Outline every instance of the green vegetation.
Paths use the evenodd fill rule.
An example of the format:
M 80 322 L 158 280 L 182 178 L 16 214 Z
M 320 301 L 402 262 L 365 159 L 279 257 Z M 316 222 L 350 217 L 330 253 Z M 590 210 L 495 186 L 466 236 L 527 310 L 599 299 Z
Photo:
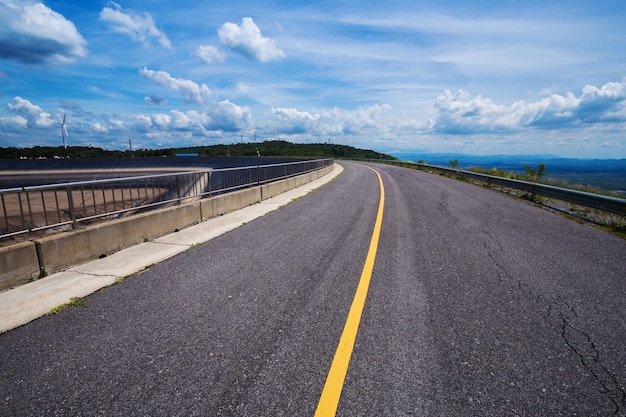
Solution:
M 478 181 L 474 181 L 466 177 L 446 173 L 442 170 L 432 169 L 428 167 L 418 167 L 414 165 L 390 162 L 393 164 L 413 169 L 424 170 L 431 173 L 435 170 L 440 175 L 466 181 L 502 192 L 513 197 L 529 201 L 577 222 L 591 225 L 626 240 L 626 216 L 593 209 L 545 197 L 529 192 L 522 192 L 499 185 L 494 185 Z M 468 171 L 505 178 L 545 184 L 598 194 L 608 195 L 615 197 L 624 198 L 619 192 L 612 192 L 595 187 L 580 185 L 573 185 L 561 180 L 550 178 L 543 178 L 547 171 L 545 164 L 539 164 L 536 169 L 525 166 L 525 173 L 520 173 L 493 168 L 487 169 L 479 167 L 471 167 Z M 451 166 L 458 161 L 449 160 Z
M 537 168 L 536 170 L 529 166 L 530 165 L 525 165 L 524 168 L 527 174 L 527 176 L 537 181 L 541 179 L 545 174 L 547 170 L 544 164 L 540 163 Z
M 592 224 L 610 233 L 623 239 L 626 239 L 626 216 L 604 212 L 600 210 L 596 210 L 574 204 L 565 205 L 555 200 L 530 193 L 517 194 L 518 198 L 519 197 L 558 212 L 570 219 L 579 222 Z M 575 190 L 623 198 L 619 193 L 612 192 L 595 187 L 573 184 L 564 181 L 551 178 L 543 178 L 547 171 L 547 169 L 544 164 L 539 164 L 536 170 L 525 165 L 525 174 L 519 174 L 512 172 L 505 172 L 496 168 L 488 169 L 473 167 L 470 171 L 492 175 L 507 178 L 542 183 Z M 508 194 L 517 195 L 513 191 Z
M 604 227 L 606 231 L 623 239 L 626 239 L 626 222 L 622 222 L 622 223 L 619 222 L 614 220 Z
M 88 307 L 88 301 L 79 297 L 72 297 L 69 302 L 59 306 L 53 308 L 49 311 L 47 315 L 54 315 L 56 314 L 63 309 L 73 307 L 77 307 L 79 306 L 84 307 Z
M 204 157 L 231 156 L 249 157 L 253 156 L 276 157 L 329 157 L 349 159 L 388 159 L 395 160 L 395 157 L 374 151 L 355 148 L 350 146 L 320 143 L 316 144 L 298 144 L 278 140 L 259 143 L 247 143 L 224 145 L 202 146 L 175 148 L 168 148 L 155 150 L 149 149 L 143 149 L 131 151 L 111 150 L 105 150 L 101 148 L 74 146 L 69 146 L 66 151 L 63 147 L 43 147 L 37 146 L 30 148 L 18 148 L 14 147 L 0 148 L 0 159 L 41 158 L 57 158 L 61 157 L 80 158 L 109 158 L 132 157 L 150 157 L 173 156 L 177 154 L 197 154 Z
M 125 275 L 127 276 L 120 277 L 115 280 L 111 285 L 111 286 L 121 284 L 123 282 L 132 275 Z M 107 287 L 102 287 L 105 288 Z
M 518 173 L 511 171 L 506 171 L 495 168 L 487 169 L 479 167 L 471 167 L 468 171 L 511 179 L 540 183 L 548 185 L 591 193 L 604 195 L 621 198 L 625 198 L 622 194 L 597 187 L 587 185 L 573 184 L 564 180 L 548 177 L 544 177 L 547 172 L 547 167 L 542 163 L 535 169 L 525 165 L 525 173 Z

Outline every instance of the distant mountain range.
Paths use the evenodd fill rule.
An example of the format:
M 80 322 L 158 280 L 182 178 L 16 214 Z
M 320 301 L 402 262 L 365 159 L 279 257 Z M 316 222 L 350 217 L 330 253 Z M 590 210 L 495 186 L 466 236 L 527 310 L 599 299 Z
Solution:
M 392 154 L 397 158 L 414 162 L 422 161 L 428 164 L 450 166 L 450 160 L 458 160 L 458 167 L 464 169 L 474 167 L 490 168 L 494 167 L 503 170 L 523 173 L 525 165 L 535 167 L 542 162 L 547 168 L 546 177 L 552 178 L 574 184 L 588 185 L 612 191 L 626 191 L 626 159 L 584 159 L 562 158 L 551 155 L 473 155 L 449 153 L 424 153 L 408 152 Z

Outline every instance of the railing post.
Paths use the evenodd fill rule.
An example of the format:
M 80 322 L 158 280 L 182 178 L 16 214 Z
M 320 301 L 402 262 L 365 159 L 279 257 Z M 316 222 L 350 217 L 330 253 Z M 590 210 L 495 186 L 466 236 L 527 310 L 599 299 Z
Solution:
M 26 226 L 26 222 L 25 217 L 23 203 L 22 201 L 21 192 L 18 192 L 18 199 L 20 210 L 20 216 L 22 223 L 22 227 L 24 227 Z M 26 192 L 25 189 L 24 192 Z
M 48 219 L 46 206 L 46 202 L 43 191 L 40 191 L 40 195 L 42 203 L 42 209 L 43 207 L 45 225 L 47 226 L 49 224 Z
M 70 218 L 72 222 L 72 228 L 76 230 L 76 216 L 73 199 L 72 191 L 71 186 L 68 185 L 67 188 L 68 205 L 69 205 Z
M 35 227 L 34 222 L 33 215 L 31 207 L 30 197 L 30 193 L 27 191 L 25 192 L 27 201 L 28 208 L 28 212 L 31 226 L 29 229 L 33 229 Z
M 11 232 L 9 228 L 9 221 L 8 214 L 5 202 L 4 194 L 0 194 L 0 198 L 2 202 L 3 213 L 3 217 L 5 221 L 6 233 L 10 233 Z
M 178 202 L 179 206 L 181 204 L 181 200 L 180 185 L 179 177 L 180 176 L 176 175 L 176 180 L 175 180 L 177 195 Z

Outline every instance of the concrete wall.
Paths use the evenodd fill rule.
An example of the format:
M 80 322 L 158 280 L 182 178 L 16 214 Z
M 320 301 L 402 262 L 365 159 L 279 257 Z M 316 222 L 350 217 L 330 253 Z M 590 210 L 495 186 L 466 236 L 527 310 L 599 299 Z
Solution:
M 40 269 L 34 242 L 21 242 L 10 246 L 4 247 L 0 247 L 0 290 L 27 283 L 38 277 L 40 273 Z
M 332 171 L 334 167 L 330 166 L 320 170 L 257 187 L 246 189 L 180 205 L 135 215 L 71 231 L 52 235 L 0 248 L 0 291 L 28 282 L 38 277 L 41 272 L 50 274 L 81 263 L 107 255 L 142 242 L 162 236 L 214 217 L 234 211 L 267 199 L 314 180 Z
M 247 189 L 241 190 L 221 195 L 208 199 L 200 200 L 202 217 L 202 220 L 206 220 L 215 217 L 240 209 L 259 202 L 262 200 L 260 186 Z
M 85 228 L 53 235 L 34 240 L 41 268 L 48 274 L 59 271 L 69 266 L 108 255 L 112 253 L 137 244 L 187 227 L 201 221 L 200 206 L 199 201 L 187 204 L 148 212 L 91 226 Z

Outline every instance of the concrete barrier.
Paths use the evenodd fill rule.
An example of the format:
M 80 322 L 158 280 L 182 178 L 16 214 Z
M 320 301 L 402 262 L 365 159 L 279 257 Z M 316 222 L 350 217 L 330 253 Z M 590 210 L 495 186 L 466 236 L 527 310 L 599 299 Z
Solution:
M 181 229 L 201 221 L 200 202 L 193 202 L 187 204 L 144 213 L 91 226 L 85 228 L 53 235 L 34 240 L 41 269 L 49 274 L 86 261 L 103 257 L 120 250 L 137 244 Z
M 296 188 L 306 184 L 318 178 L 315 172 L 310 172 L 312 173 L 307 173 L 294 178 L 294 187 Z
M 288 178 L 286 179 L 266 184 L 260 186 L 261 192 L 261 196 L 262 200 L 265 200 L 295 188 L 295 178 Z
M 265 200 L 313 181 L 329 173 L 334 169 L 334 165 L 332 165 L 315 171 L 273 182 L 266 184 L 260 186 L 260 193 L 261 200 Z
M 181 205 L 147 212 L 67 232 L 60 233 L 0 248 L 0 291 L 28 282 L 36 278 L 43 272 L 50 274 L 84 262 L 102 257 L 139 243 L 171 233 L 205 220 L 237 210 L 270 198 L 312 181 L 332 171 L 335 166 L 330 166 L 317 171 L 260 186 L 233 192 Z
M 262 200 L 260 187 L 255 187 L 217 196 L 209 199 L 200 200 L 201 208 L 202 220 L 206 220 L 215 217 L 240 209 L 259 202 Z
M 39 276 L 40 270 L 35 245 L 33 242 L 22 242 L 6 247 L 0 247 L 0 291 L 6 289 L 29 282 Z

